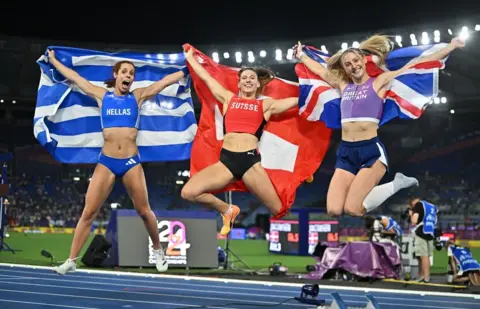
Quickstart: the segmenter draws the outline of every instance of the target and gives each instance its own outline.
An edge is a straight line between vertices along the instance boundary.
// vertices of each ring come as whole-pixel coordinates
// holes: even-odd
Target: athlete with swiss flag
[[[234,221],[240,210],[238,206],[228,204],[211,194],[226,191],[249,191],[259,199],[269,210],[275,218],[283,217],[294,202],[296,188],[316,171],[327,150],[331,132],[322,124],[309,122],[298,116],[298,85],[278,79],[270,70],[255,68],[246,68],[238,69],[220,65],[189,45],[184,45],[185,54],[196,92],[202,105],[202,111],[198,129],[191,154],[191,178],[182,189],[182,197],[187,200],[204,205],[217,211],[222,215],[224,224],[220,233],[226,236],[230,231]]]

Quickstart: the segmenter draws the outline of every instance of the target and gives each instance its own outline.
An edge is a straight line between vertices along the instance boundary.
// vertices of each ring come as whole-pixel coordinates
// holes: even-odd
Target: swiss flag
[[[327,128],[323,122],[312,122],[300,117],[297,108],[292,109],[279,115],[272,116],[265,127],[258,147],[261,154],[261,163],[268,174],[283,204],[282,210],[274,219],[284,217],[295,200],[296,188],[318,169],[327,151],[331,134],[331,130]],[[192,147],[190,172],[192,176],[202,169],[219,161],[220,153],[223,141],[223,125],[222,104],[218,102],[206,85],[189,65],[190,73],[196,93],[202,105],[201,114],[197,132]],[[194,49],[194,57],[222,86],[234,93],[238,93],[238,68],[229,67],[217,63],[198,50]],[[295,83],[277,78],[265,87],[263,96],[278,99],[299,96],[299,86]],[[242,181],[238,181],[225,187],[221,192],[228,191],[248,191]]]

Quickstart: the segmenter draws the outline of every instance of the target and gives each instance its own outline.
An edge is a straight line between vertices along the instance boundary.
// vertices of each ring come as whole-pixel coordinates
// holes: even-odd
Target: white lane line
[[[180,280],[192,280],[213,282],[236,283],[251,285],[286,286],[293,287],[303,287],[304,283],[293,283],[277,282],[231,279],[203,276],[190,276],[180,275],[158,274],[148,274],[132,272],[92,270],[88,269],[77,269],[77,273],[98,274],[105,274],[115,276],[142,277],[147,277],[164,279],[168,278]],[[383,293],[404,294],[427,296],[441,296],[461,298],[472,298],[477,299],[480,295],[472,294],[461,294],[441,292],[437,292],[418,290],[414,291],[410,290],[390,289],[372,288],[341,286],[322,285],[322,288],[337,291],[344,290],[348,291],[373,292]],[[0,263],[0,266],[5,266],[13,268],[22,268],[33,269],[52,270],[52,267],[20,264]]]
[[[105,300],[110,301],[116,302],[139,303],[147,304],[164,305],[178,306],[189,307],[199,307],[199,305],[193,304],[172,303],[166,302],[154,302],[150,301],[132,300],[115,298],[95,297],[87,296],[83,296],[68,294],[44,293],[45,292],[22,291],[14,290],[0,289],[0,291],[8,292],[25,294],[44,295],[63,297],[69,297],[83,299]],[[205,308],[222,309],[240,309],[242,308],[228,307],[204,306]]]
[[[126,295],[130,294],[143,295],[148,295],[168,297],[178,298],[195,299],[209,300],[213,301],[217,300],[233,302],[241,302],[247,304],[256,304],[275,305],[279,302],[275,301],[245,300],[237,298],[229,298],[213,297],[172,294],[149,292],[145,292],[122,290],[117,290],[94,288],[89,288],[73,286],[55,285],[32,283],[26,283],[12,282],[0,281],[0,283],[7,283],[10,285],[20,285],[33,286],[53,288],[60,289],[69,289],[89,291],[104,292],[117,293]],[[271,297],[278,299],[280,296],[274,296],[270,295],[266,296],[262,294],[241,294],[248,296]],[[291,303],[285,303],[284,305],[301,307],[305,307],[306,305]],[[185,291],[185,289],[181,289],[181,291]],[[0,291],[5,290],[0,288]],[[224,294],[226,292],[219,292]],[[227,293],[230,295],[233,293]]]
[[[46,306],[51,307],[61,307],[65,308],[84,309],[99,309],[101,308],[87,307],[73,306],[65,305],[53,304],[49,303],[37,302],[19,301],[6,299],[0,299],[0,302],[20,303],[23,304],[30,304]]]

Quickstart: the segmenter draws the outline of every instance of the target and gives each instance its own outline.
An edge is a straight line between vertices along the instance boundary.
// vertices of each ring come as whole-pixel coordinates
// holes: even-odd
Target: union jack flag
[[[448,56],[438,61],[420,62],[396,77],[391,83],[384,102],[384,112],[379,124],[381,126],[395,118],[406,119],[417,119],[422,115],[429,102],[438,95],[438,72],[445,67]],[[339,90],[331,86],[317,75],[308,69],[302,62],[294,67],[299,80],[300,87],[299,106],[299,114],[310,121],[323,121],[330,129],[341,129],[341,114],[340,110],[341,94]],[[445,47],[444,43],[419,46],[414,46],[398,49],[389,53],[386,59],[385,64],[381,66],[377,65],[379,58],[374,55],[367,56],[366,70],[370,77],[375,77],[384,72],[398,70],[411,61],[434,53]],[[304,46],[302,51],[311,58],[326,67],[329,55],[311,46]]]

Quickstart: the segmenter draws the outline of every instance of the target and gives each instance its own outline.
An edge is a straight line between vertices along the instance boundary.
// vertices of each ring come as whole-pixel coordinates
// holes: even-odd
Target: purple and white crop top
[[[341,122],[343,123],[347,122],[364,121],[379,123],[383,112],[384,99],[380,98],[373,88],[373,84],[374,78],[371,78],[363,84],[359,85],[352,83],[347,85],[343,92],[341,102]]]

